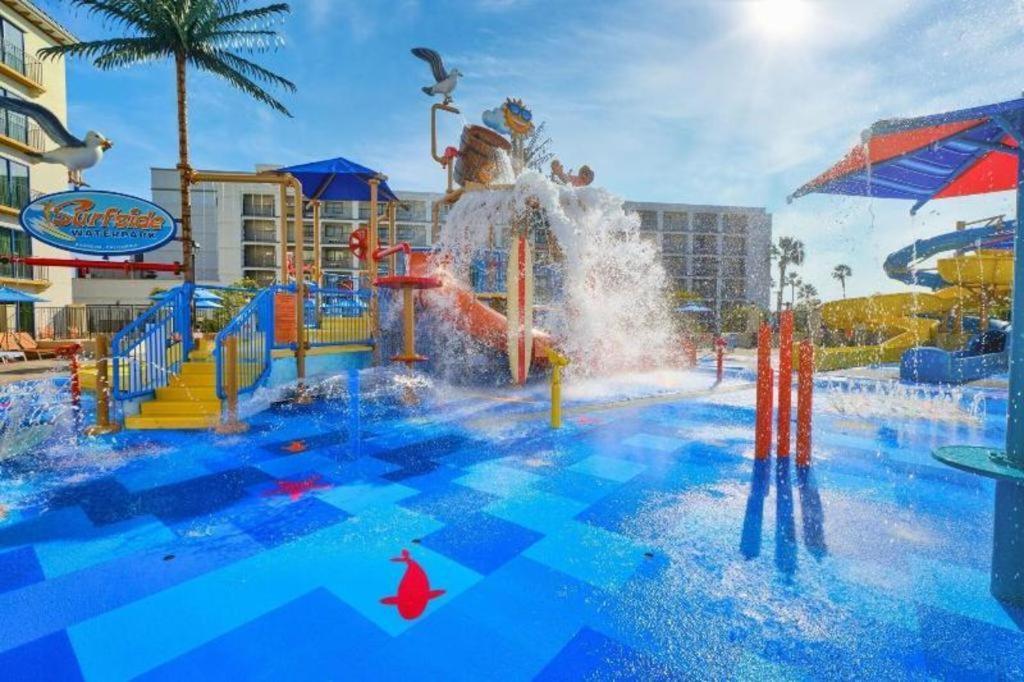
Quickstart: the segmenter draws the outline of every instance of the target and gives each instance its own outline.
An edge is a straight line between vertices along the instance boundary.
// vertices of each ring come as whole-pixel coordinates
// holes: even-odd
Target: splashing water
[[[942,388],[917,386],[884,381],[868,382],[848,382],[840,380],[830,380],[824,393],[826,409],[832,413],[863,418],[882,418],[923,419],[946,422],[967,423],[977,423],[983,420],[985,413],[985,395],[976,391],[966,391],[958,387]]]
[[[12,383],[0,387],[0,461],[31,453],[61,433],[72,433],[75,417],[75,408],[71,405],[67,388],[52,381],[33,382],[31,389],[27,389],[24,383]]]
[[[552,336],[557,347],[571,358],[570,375],[607,374],[629,369],[662,367],[670,364],[678,346],[668,298],[665,273],[657,257],[656,247],[640,237],[638,215],[625,213],[621,199],[601,188],[560,186],[536,171],[526,170],[509,188],[465,193],[446,218],[437,243],[435,261],[464,282],[475,254],[488,247],[507,248],[509,230],[516,225],[531,225],[536,266],[548,260],[556,283],[548,300],[538,300],[545,329]],[[537,236],[545,227],[551,231],[546,250]]]

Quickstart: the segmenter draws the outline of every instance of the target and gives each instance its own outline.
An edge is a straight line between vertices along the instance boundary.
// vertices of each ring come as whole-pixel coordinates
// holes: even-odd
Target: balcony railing
[[[244,229],[243,232],[243,241],[256,242],[263,242],[276,243],[277,239],[277,234],[275,230]]]
[[[35,266],[22,263],[0,263],[0,277],[23,280],[49,281],[48,268],[45,266]]]
[[[5,65],[23,75],[32,81],[42,86],[42,66],[40,61],[34,57],[25,53],[22,47],[14,42],[5,40],[0,45],[0,54]]]
[[[254,256],[246,255],[243,260],[243,267],[254,268],[276,268],[276,257],[272,256]]]
[[[29,120],[24,115],[12,114],[5,109],[0,109],[0,134],[6,137],[36,150],[44,150],[46,139],[43,132],[34,122]]]

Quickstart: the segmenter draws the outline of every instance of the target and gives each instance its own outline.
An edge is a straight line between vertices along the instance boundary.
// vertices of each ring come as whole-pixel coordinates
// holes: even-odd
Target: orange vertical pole
[[[777,446],[776,451],[777,457],[787,457],[790,453],[791,415],[792,387],[792,354],[794,315],[792,310],[785,310],[780,313],[779,326],[779,374],[777,428]]]
[[[772,416],[773,388],[771,360],[771,343],[772,337],[771,330],[768,324],[762,323],[758,335],[758,341],[755,428],[755,459],[766,459],[770,456],[772,433]]]
[[[797,419],[796,450],[796,465],[805,467],[810,465],[812,432],[812,410],[814,355],[814,348],[809,340],[804,340],[799,347],[798,370]]]

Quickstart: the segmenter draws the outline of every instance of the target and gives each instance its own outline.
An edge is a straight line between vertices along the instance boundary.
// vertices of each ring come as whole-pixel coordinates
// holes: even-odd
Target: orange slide
[[[440,288],[420,292],[420,299],[426,306],[436,308],[452,301],[455,310],[454,321],[459,329],[489,346],[502,352],[507,352],[507,318],[496,310],[478,300],[472,290],[441,272],[440,277],[443,283]],[[552,340],[545,332],[533,330],[533,365],[544,366],[548,361],[547,350],[552,347]],[[428,254],[415,252],[410,257],[410,274],[417,276],[438,276],[438,273],[431,272],[428,260]]]

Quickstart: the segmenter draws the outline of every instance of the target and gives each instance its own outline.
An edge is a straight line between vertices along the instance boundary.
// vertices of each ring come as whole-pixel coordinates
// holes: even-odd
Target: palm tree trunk
[[[780,263],[779,266],[779,287],[777,299],[777,314],[781,314],[783,304],[784,290],[786,285],[785,280],[785,271],[786,269],[784,264]]]
[[[191,216],[190,177],[191,169],[189,163],[186,78],[186,62],[184,53],[176,53],[175,58],[179,147],[179,162],[181,209],[180,213],[183,269],[185,283],[194,283],[195,279]]]
[[[842,296],[844,300],[846,297],[845,283],[845,279],[841,278],[840,280],[842,289]]]

